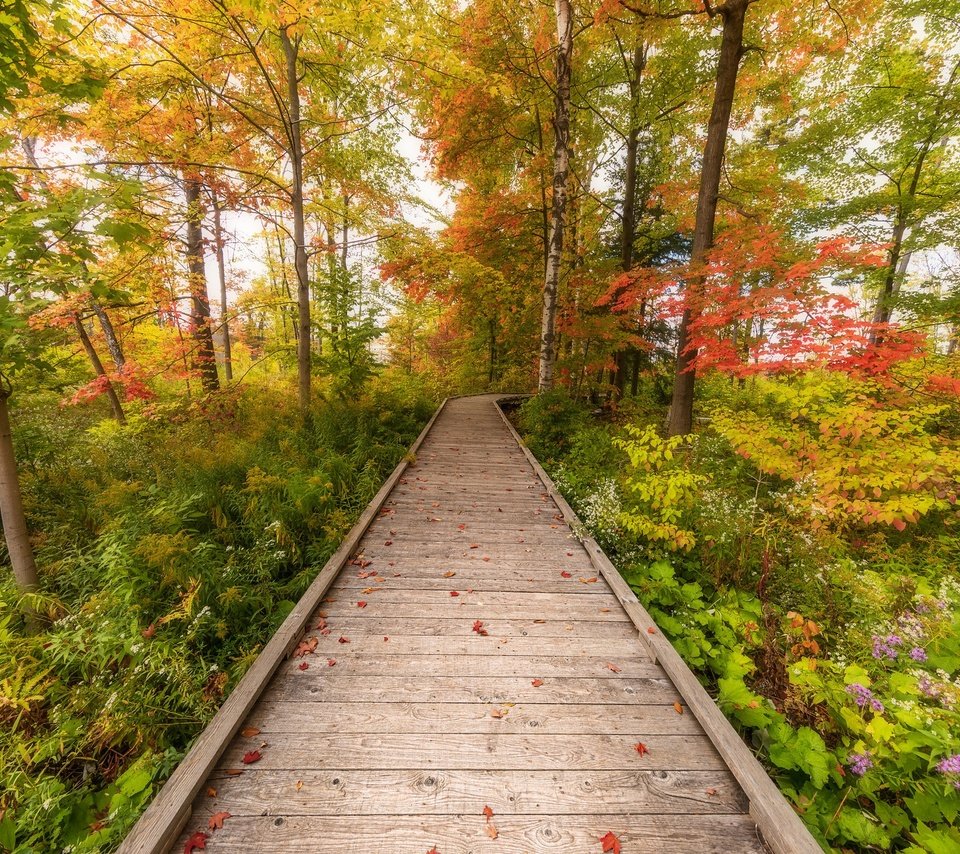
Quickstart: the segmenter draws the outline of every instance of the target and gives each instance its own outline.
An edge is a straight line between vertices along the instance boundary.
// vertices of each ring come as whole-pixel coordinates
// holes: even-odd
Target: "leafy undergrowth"
[[[44,624],[38,634],[25,634],[16,614],[17,595],[6,572],[0,594],[0,849],[20,852],[101,851],[113,849],[291,608],[421,428],[434,404],[409,390],[388,392],[383,382],[358,400],[317,406],[310,430],[299,429],[294,394],[266,385],[218,398],[201,412],[156,403],[121,428],[113,422],[90,423],[64,412],[45,420],[43,406],[17,413],[23,487],[32,529],[44,533],[35,541],[43,584],[35,603]]]
[[[662,410],[638,400],[625,403],[613,419],[599,422],[560,392],[532,399],[520,409],[520,422],[527,441],[679,651],[753,747],[820,843],[835,851],[899,851],[956,854],[960,849],[960,607],[958,485],[957,403],[914,400],[881,386],[823,373],[790,381],[758,379],[740,388],[720,380],[709,387],[704,428],[690,438],[661,439]]]

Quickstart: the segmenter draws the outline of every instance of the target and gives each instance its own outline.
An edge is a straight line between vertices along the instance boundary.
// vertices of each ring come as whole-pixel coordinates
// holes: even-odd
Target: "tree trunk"
[[[228,383],[233,380],[231,342],[229,327],[229,312],[227,298],[227,289],[224,252],[224,240],[219,199],[215,188],[210,187],[213,213],[214,233],[214,240],[218,272],[220,295],[221,332],[223,340],[225,378]]]
[[[37,571],[24,513],[8,411],[8,400],[10,393],[8,389],[0,389],[0,513],[6,546],[16,582],[21,591],[28,592],[35,590],[38,584]]]
[[[716,85],[702,164],[690,266],[695,270],[702,262],[713,243],[715,222],[724,153],[739,67],[743,52],[743,34],[746,11],[751,0],[729,0],[715,11],[723,17],[722,38],[717,68]],[[682,316],[678,334],[677,363],[670,414],[669,435],[685,435],[692,430],[695,383],[694,365],[698,351],[690,343],[690,325],[696,317],[696,301],[703,286],[703,276],[698,274],[687,283],[687,305]]]
[[[205,272],[202,227],[201,185],[197,178],[184,176],[184,189],[186,205],[186,255],[188,268],[190,299],[190,330],[194,343],[192,369],[199,375],[204,393],[208,394],[220,390],[211,325],[211,313]]]
[[[122,371],[125,366],[125,357],[109,316],[96,298],[91,298],[91,304],[104,336],[105,343],[117,370]]]
[[[344,193],[343,199],[344,203],[344,210],[342,230],[342,235],[343,239],[341,249],[341,264],[345,272],[348,268],[349,234],[349,228],[348,209],[350,197]]]
[[[940,122],[948,93],[953,91],[960,68],[960,61],[954,67],[937,103],[928,132],[921,144],[905,196],[899,199],[890,252],[882,289],[877,301],[873,317],[873,324],[889,324],[893,308],[893,302],[898,292],[912,252],[906,253],[901,260],[903,243],[909,224],[909,213],[915,203],[924,166],[935,140],[941,132]],[[875,345],[882,337],[882,331],[874,328],[870,333],[869,342]],[[943,138],[940,145],[945,146],[947,139]]]
[[[554,123],[554,161],[550,237],[543,293],[538,390],[542,392],[552,389],[554,385],[556,308],[563,244],[569,159],[571,67],[573,47],[573,12],[570,0],[555,0],[558,40],[556,63],[556,82]]]
[[[303,189],[303,160],[301,130],[301,115],[298,70],[299,38],[292,40],[285,28],[281,28],[280,35],[285,57],[289,118],[287,130],[289,145],[289,154],[293,176],[291,195],[293,215],[295,253],[295,268],[297,275],[297,333],[298,392],[301,417],[305,423],[309,421],[311,396],[311,328],[308,260],[306,246]]]
[[[86,331],[82,321],[78,315],[74,315],[74,325],[86,353],[97,376],[105,379],[105,391],[115,418],[121,425],[126,423],[125,415],[121,403],[114,387],[107,374],[96,350]]]

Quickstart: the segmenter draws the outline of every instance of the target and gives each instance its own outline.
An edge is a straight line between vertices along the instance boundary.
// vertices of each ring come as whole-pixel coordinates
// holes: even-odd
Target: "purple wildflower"
[[[936,767],[939,772],[945,774],[960,774],[960,754],[955,754],[955,755],[945,758],[938,763]]]
[[[869,769],[873,767],[873,763],[869,751],[859,754],[855,753],[848,755],[848,764],[852,772],[859,776],[863,776]]]
[[[899,635],[891,634],[885,638],[875,635],[873,637],[873,650],[872,654],[875,659],[882,659],[895,660],[898,656],[899,650],[897,649],[902,643],[902,639]]]
[[[927,660],[927,655],[925,651],[922,647],[913,647],[910,652],[910,656],[914,661],[923,662]]]
[[[861,708],[865,708],[869,704],[871,705],[880,703],[874,699],[872,691],[864,685],[858,683],[854,683],[846,687],[846,692],[852,696],[856,705]],[[882,711],[882,704],[879,710]]]

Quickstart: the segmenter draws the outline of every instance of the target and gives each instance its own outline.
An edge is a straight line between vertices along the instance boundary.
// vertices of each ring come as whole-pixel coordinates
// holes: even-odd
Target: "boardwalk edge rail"
[[[768,846],[777,854],[822,854],[823,850],[760,763],[640,602],[628,584],[594,539],[533,454],[527,447],[501,407],[501,403],[522,396],[505,394],[494,403],[501,417],[566,521],[576,533],[595,567],[612,589],[638,631],[640,640],[654,662],[658,662],[670,678],[742,788],[749,802],[751,815]]]
[[[176,840],[191,815],[193,800],[279,666],[296,644],[308,621],[406,470],[450,398],[442,402],[400,462],[365,509],[346,537],[206,727],[121,844],[117,854],[165,854]]]

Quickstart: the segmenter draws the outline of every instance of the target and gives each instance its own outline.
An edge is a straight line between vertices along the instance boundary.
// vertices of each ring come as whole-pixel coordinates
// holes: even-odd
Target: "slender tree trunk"
[[[729,0],[713,12],[723,17],[723,29],[717,69],[715,92],[702,163],[690,266],[694,269],[700,266],[713,243],[716,212],[725,148],[740,62],[743,52],[743,34],[746,11],[751,0]],[[669,435],[685,435],[692,430],[695,383],[694,365],[698,351],[690,345],[690,325],[696,317],[696,303],[704,284],[702,276],[696,275],[687,285],[687,306],[682,316],[678,334],[678,350],[669,426]]]
[[[83,323],[78,315],[74,315],[74,325],[86,353],[97,376],[105,379],[105,392],[110,403],[114,417],[121,425],[126,423],[125,415],[120,401],[113,384],[110,379],[94,346],[87,333]]]
[[[28,532],[23,506],[8,410],[9,389],[0,389],[0,513],[7,550],[17,585],[22,592],[34,591],[38,584],[37,570]]]
[[[199,375],[203,391],[208,394],[219,390],[219,383],[211,325],[211,313],[205,271],[202,226],[201,185],[197,178],[184,176],[184,189],[186,205],[186,252],[189,280],[190,302],[190,331],[195,344],[191,368]]]
[[[298,73],[299,37],[292,40],[285,28],[281,28],[280,35],[286,62],[286,79],[288,94],[289,123],[287,131],[289,138],[289,153],[293,177],[291,197],[292,201],[295,251],[295,268],[297,275],[298,336],[297,343],[298,387],[300,414],[305,423],[309,421],[311,396],[311,327],[308,259],[306,248],[303,184],[303,161],[301,127],[301,112]]]
[[[630,90],[630,111],[631,125],[626,138],[625,173],[621,236],[621,269],[627,273],[633,266],[636,223],[637,162],[639,147],[639,133],[640,82],[646,63],[646,46],[641,43],[635,47],[631,63],[626,69]],[[625,386],[625,376],[628,348],[623,348],[613,355],[618,372],[615,384],[616,395],[622,396]]]
[[[555,0],[558,40],[556,60],[556,90],[555,94],[553,191],[549,247],[544,281],[538,389],[542,392],[553,388],[555,359],[555,331],[557,300],[563,245],[569,160],[571,71],[573,45],[573,10],[570,0]]]
[[[221,217],[221,209],[216,188],[210,187],[213,212],[214,238],[220,293],[221,332],[223,340],[223,344],[225,379],[229,383],[233,378],[231,340],[229,326],[229,311],[227,297],[227,287],[225,267],[224,248],[225,243]]]
[[[349,228],[348,209],[350,197],[344,193],[343,199],[344,203],[344,210],[342,230],[342,235],[343,239],[341,249],[341,264],[345,272],[348,268],[349,234]]]
[[[111,320],[106,311],[95,298],[91,298],[91,305],[96,316],[104,336],[105,343],[117,370],[122,372],[126,363],[125,357]]]
[[[938,136],[942,132],[940,122],[948,94],[953,93],[960,70],[960,60],[955,65],[936,105],[928,132],[919,149],[905,196],[900,198],[893,231],[891,247],[883,285],[874,310],[873,320],[874,324],[888,324],[891,318],[894,300],[898,292],[912,252],[905,253],[902,260],[903,242],[909,226],[909,214],[915,203],[925,163]],[[870,344],[876,344],[882,337],[882,330],[873,329],[869,335]],[[941,147],[946,145],[946,137],[940,143]]]

